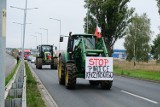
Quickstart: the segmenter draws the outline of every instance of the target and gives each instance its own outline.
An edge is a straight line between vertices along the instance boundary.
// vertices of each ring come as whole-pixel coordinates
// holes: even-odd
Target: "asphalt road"
[[[8,54],[6,54],[6,60],[5,61],[6,65],[6,69],[5,76],[9,75],[15,66],[16,64],[16,59],[15,59],[11,56]]]
[[[57,74],[57,70],[51,70],[47,67],[49,66],[44,66],[43,70],[38,70],[36,69],[34,64],[30,64],[32,68],[36,73],[46,88],[58,105],[60,107],[160,107],[160,84],[148,82],[140,80],[131,79],[117,76],[114,76],[114,81],[113,86],[111,90],[103,90],[99,88],[101,87],[90,87],[89,82],[83,79],[78,79],[76,89],[74,90],[69,90],[64,87],[66,86],[59,85],[58,80]]]

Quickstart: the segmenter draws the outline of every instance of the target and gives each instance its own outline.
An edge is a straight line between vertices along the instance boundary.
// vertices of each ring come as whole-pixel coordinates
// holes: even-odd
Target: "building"
[[[126,50],[118,49],[117,49],[113,50],[113,52],[112,57],[115,58],[122,59],[126,59],[127,55],[126,54]]]

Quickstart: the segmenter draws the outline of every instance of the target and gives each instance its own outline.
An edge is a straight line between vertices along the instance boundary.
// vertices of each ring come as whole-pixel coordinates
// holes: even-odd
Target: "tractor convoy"
[[[54,51],[58,49],[53,49],[53,45],[41,45],[37,46],[38,54],[36,57],[36,62],[35,64],[37,69],[42,69],[42,65],[50,65],[51,69],[57,69],[57,64],[58,66],[58,74],[59,84],[61,85],[65,85],[67,89],[74,89],[76,88],[76,84],[77,78],[84,78],[85,80],[89,80],[90,85],[95,86],[99,86],[103,89],[108,89],[108,90],[112,87],[113,79],[113,60],[110,56],[109,58],[107,50],[103,37],[99,38],[92,34],[73,34],[73,36],[70,32],[69,36],[60,37],[60,42],[63,42],[64,37],[67,37],[68,41],[67,43],[67,47],[66,51],[60,52],[58,58],[56,55]]]
[[[65,85],[67,89],[74,89],[76,86],[76,79],[79,78],[83,78],[87,80],[89,80],[90,85],[96,86],[100,86],[103,89],[109,89],[112,87],[113,77],[113,59],[110,57],[108,57],[108,54],[105,43],[103,38],[96,38],[96,36],[91,34],[72,34],[74,35],[69,34],[68,39],[68,43],[66,52],[61,52],[59,55],[58,70],[58,74],[59,84],[64,85]],[[64,37],[60,37],[60,42],[63,42]]]

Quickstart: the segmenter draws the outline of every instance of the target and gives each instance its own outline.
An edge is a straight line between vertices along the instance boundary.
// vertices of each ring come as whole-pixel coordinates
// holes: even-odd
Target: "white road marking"
[[[123,90],[120,91],[122,92],[133,96],[147,101],[155,104],[159,104],[159,103],[153,100],[151,100],[147,98],[134,94]]]

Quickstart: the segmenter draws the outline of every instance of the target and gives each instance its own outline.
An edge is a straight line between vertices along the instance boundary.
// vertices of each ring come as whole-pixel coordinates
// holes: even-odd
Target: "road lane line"
[[[151,100],[147,98],[134,94],[123,90],[120,91],[124,93],[125,93],[138,98],[142,99],[155,104],[159,104],[159,103],[153,100]]]

